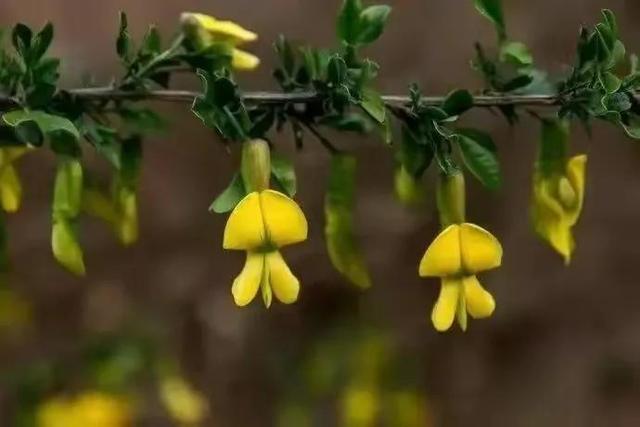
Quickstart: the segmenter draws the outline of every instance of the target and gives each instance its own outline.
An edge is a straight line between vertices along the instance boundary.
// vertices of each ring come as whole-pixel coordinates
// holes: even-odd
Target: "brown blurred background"
[[[489,194],[473,181],[469,190],[469,217],[498,235],[505,248],[504,266],[481,277],[499,305],[492,319],[472,322],[467,333],[437,334],[430,325],[429,314],[438,290],[437,282],[417,278],[417,262],[438,229],[433,203],[415,211],[403,207],[393,198],[393,153],[374,137],[355,139],[341,136],[334,142],[360,158],[357,223],[376,284],[369,292],[354,291],[331,267],[324,248],[322,204],[329,156],[310,139],[304,151],[295,153],[288,132],[277,138],[277,143],[295,159],[300,189],[298,198],[310,221],[310,241],[286,250],[287,261],[303,283],[300,303],[289,307],[276,304],[267,312],[258,301],[245,310],[234,307],[229,288],[243,263],[241,254],[222,251],[221,238],[225,217],[209,214],[207,205],[226,185],[235,167],[235,156],[229,155],[216,137],[189,113],[187,106],[158,106],[172,124],[168,133],[146,141],[141,192],[141,242],[123,250],[102,224],[88,219],[81,225],[89,275],[83,280],[73,278],[55,264],[49,250],[50,204],[54,161],[48,152],[29,156],[20,164],[25,190],[24,209],[9,218],[11,256],[14,264],[10,282],[35,302],[35,326],[17,343],[7,345],[0,355],[2,368],[12,369],[44,356],[60,357],[90,333],[119,330],[134,317],[151,325],[166,349],[179,357],[188,376],[208,397],[212,413],[208,426],[275,426],[280,406],[301,379],[299,364],[311,356],[334,330],[350,331],[362,329],[382,331],[398,366],[412,366],[408,380],[426,396],[436,426],[640,426],[640,288],[636,271],[640,257],[640,149],[620,131],[598,123],[591,140],[575,126],[572,151],[589,153],[587,202],[576,232],[578,246],[572,266],[565,268],[560,258],[532,234],[528,219],[531,172],[538,129],[528,117],[511,130],[502,118],[481,110],[467,115],[465,122],[491,132],[500,148],[506,185],[499,194]],[[87,72],[104,84],[118,71],[114,45],[118,9],[127,10],[133,34],[140,37],[149,23],[157,23],[166,35],[175,30],[181,11],[198,11],[237,21],[260,34],[260,41],[250,49],[264,59],[259,71],[239,77],[245,88],[273,89],[270,73],[273,60],[270,44],[279,33],[320,46],[333,47],[338,0],[133,1],[1,0],[0,24],[7,27],[20,20],[37,27],[49,19],[57,26],[53,54],[63,57],[63,87],[77,87]],[[457,87],[478,88],[481,83],[469,66],[474,41],[494,42],[491,26],[474,11],[471,0],[396,0],[388,31],[369,53],[382,66],[379,88],[388,93],[405,93],[410,82],[418,81],[426,93],[440,94]],[[571,62],[579,25],[597,22],[602,6],[615,10],[629,51],[640,51],[640,3],[633,0],[504,1],[510,36],[530,44],[538,65],[558,74]],[[317,426],[338,425],[330,404],[315,410]],[[10,400],[4,391],[0,425],[9,425]],[[197,89],[197,81],[183,80],[183,87]],[[165,421],[147,421],[148,425],[167,425]]]

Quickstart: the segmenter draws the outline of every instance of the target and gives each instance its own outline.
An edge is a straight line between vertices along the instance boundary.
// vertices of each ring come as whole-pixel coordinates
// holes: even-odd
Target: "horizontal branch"
[[[123,91],[105,87],[103,88],[94,88],[72,89],[67,92],[84,99],[91,100],[106,100],[110,99],[125,100],[153,100],[171,102],[192,102],[194,98],[201,94],[197,92],[180,90],[160,90],[141,92]],[[514,105],[543,106],[550,106],[558,104],[558,97],[554,95],[481,95],[474,97],[474,106],[484,107]],[[243,95],[244,100],[250,103],[277,104],[288,103],[305,103],[312,102],[318,99],[318,94],[314,92],[284,93],[271,92],[248,92]],[[410,98],[406,96],[394,95],[387,95],[382,98],[388,105],[402,105],[410,102]],[[444,96],[428,96],[422,98],[425,104],[434,106],[441,105],[445,98]]]
[[[95,88],[85,88],[71,89],[66,92],[81,99],[89,101],[124,100],[139,101],[146,100],[155,101],[185,103],[190,103],[202,93],[193,91],[181,90],[126,91],[107,87],[97,87]],[[559,104],[559,97],[555,95],[548,95],[532,94],[530,95],[476,95],[473,99],[474,106],[480,107],[517,106],[553,106]],[[315,101],[319,99],[319,95],[315,92],[284,93],[280,92],[259,92],[248,92],[243,95],[244,100],[250,103],[272,104],[297,103],[301,104]],[[384,95],[383,100],[389,106],[407,105],[410,101],[409,96],[393,95]],[[437,106],[443,103],[445,96],[426,96],[421,99],[426,105]],[[18,103],[12,98],[5,96],[0,96],[0,106],[14,106]],[[636,95],[636,99],[640,100],[640,95]]]

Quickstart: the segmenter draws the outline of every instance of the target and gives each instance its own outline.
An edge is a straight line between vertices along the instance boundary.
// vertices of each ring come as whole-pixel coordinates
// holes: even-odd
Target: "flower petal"
[[[10,163],[2,168],[2,172],[0,174],[0,203],[3,209],[8,212],[14,212],[19,209],[22,192],[22,188],[20,180],[14,167]]]
[[[460,224],[460,241],[462,265],[465,271],[472,273],[492,269],[501,265],[501,260],[503,251],[500,243],[491,233],[480,227],[474,224],[468,223]]]
[[[476,276],[463,277],[464,294],[464,298],[466,302],[466,306],[467,310],[472,317],[478,319],[489,317],[495,311],[495,301],[491,294],[483,288],[476,277]]]
[[[567,220],[571,226],[575,225],[579,218],[582,208],[584,199],[587,155],[579,155],[573,157],[568,161],[566,174],[568,179],[572,186],[577,196],[577,202],[572,208],[567,210]]]
[[[228,38],[236,44],[244,42],[249,42],[254,41],[258,38],[257,34],[250,31],[231,21],[222,21],[208,15],[199,13],[191,13],[190,15],[194,17],[202,28],[213,35],[221,36],[223,38]]]
[[[462,331],[466,332],[468,323],[466,300],[464,297],[459,297],[457,306],[456,317],[458,323]]]
[[[223,244],[223,248],[227,249],[244,250],[250,250],[255,249],[263,245],[266,241],[265,227],[260,202],[260,197],[258,192],[252,192],[239,202],[232,212],[227,221],[224,232]]]
[[[308,231],[308,226],[304,214],[298,205],[291,199],[285,195],[279,192],[271,190],[266,190],[260,193],[260,199],[267,235],[271,243],[278,247],[300,242],[306,240]]]
[[[255,297],[262,281],[265,261],[265,257],[263,253],[247,252],[247,256],[244,268],[234,281],[232,288],[232,293],[235,303],[240,307],[248,305]]]
[[[460,229],[460,225],[451,225],[444,230],[438,235],[427,249],[419,265],[419,275],[422,277],[442,277],[458,274],[461,270]]]
[[[278,250],[270,253],[266,254],[266,262],[269,273],[269,281],[271,288],[277,299],[286,304],[290,304],[296,301],[298,297],[300,286],[298,279],[293,275],[286,263]]]
[[[431,318],[435,329],[441,332],[448,330],[452,324],[457,310],[460,293],[461,284],[459,279],[454,279],[444,278],[442,281],[439,297],[433,309]]]
[[[231,64],[234,69],[241,70],[249,71],[254,69],[258,67],[260,63],[260,59],[256,56],[248,52],[238,49],[233,49],[232,54],[232,64]]]

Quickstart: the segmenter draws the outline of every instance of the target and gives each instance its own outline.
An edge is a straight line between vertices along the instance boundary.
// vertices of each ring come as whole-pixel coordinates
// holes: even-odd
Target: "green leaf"
[[[569,124],[566,120],[552,119],[541,119],[541,125],[542,125],[537,167],[543,175],[547,176],[558,173],[563,173],[564,171],[567,154],[567,148],[570,132]]]
[[[620,121],[620,125],[621,125],[628,136],[634,139],[640,140],[640,119],[636,116],[627,115],[624,121]]]
[[[416,178],[421,176],[430,165],[434,156],[433,147],[425,141],[418,141],[415,133],[403,125],[401,132],[401,137],[398,154],[398,159],[406,171],[412,176]]]
[[[160,34],[158,29],[155,25],[151,25],[147,31],[144,37],[142,44],[141,49],[147,53],[153,54],[157,54],[161,52],[162,47],[162,43]]]
[[[503,44],[500,50],[500,57],[501,61],[511,63],[519,67],[525,67],[533,65],[533,57],[527,46],[520,42],[510,41]]]
[[[603,88],[606,92],[610,94],[615,92],[619,90],[622,84],[622,80],[612,73],[608,72],[604,72],[599,74],[599,80]]]
[[[335,269],[358,287],[365,289],[371,287],[371,278],[359,243],[356,239],[354,229],[353,210],[355,202],[356,158],[341,154],[332,156],[328,190],[325,199],[325,235],[329,257]]]
[[[451,92],[446,98],[441,108],[450,116],[458,116],[465,112],[473,107],[474,101],[473,97],[468,90],[459,89]]]
[[[611,10],[607,9],[603,9],[602,12],[603,17],[609,29],[614,37],[617,37],[618,33],[618,26],[617,21],[615,15]]]
[[[493,191],[498,189],[501,185],[501,175],[499,162],[494,152],[490,150],[480,143],[468,136],[463,134],[458,134],[458,141],[464,162],[466,166],[475,177],[487,188]]]
[[[274,182],[279,188],[279,189],[290,197],[294,197],[297,190],[297,183],[295,171],[293,164],[286,158],[276,153],[271,153],[271,172]]]
[[[360,16],[362,9],[362,5],[360,0],[344,0],[338,19],[337,26],[337,32],[339,39],[348,44],[356,44],[360,29]]]
[[[391,11],[391,7],[384,5],[369,6],[361,12],[360,17],[359,30],[357,38],[358,43],[368,44],[373,42],[379,38],[382,34]]]
[[[632,106],[631,101],[626,93],[621,93],[616,93],[605,95],[602,99],[602,104],[606,110],[610,111],[621,112],[629,110]]]
[[[379,123],[383,123],[386,118],[386,107],[381,95],[377,91],[370,89],[365,88],[362,92],[362,99],[360,102],[361,107],[375,120]]]
[[[77,157],[81,151],[78,142],[80,135],[76,127],[71,121],[64,117],[50,114],[40,111],[16,110],[6,113],[2,117],[3,121],[27,138],[25,141],[33,145],[41,144],[41,140],[37,135],[31,123],[36,123],[39,128],[42,135],[46,135],[49,139],[54,150],[59,153]]]
[[[488,150],[492,152],[497,152],[497,147],[490,134],[473,128],[460,128],[456,129],[456,133],[464,136],[473,140]]]
[[[335,55],[330,58],[327,68],[327,81],[331,83],[335,86],[339,86],[345,81],[347,74],[347,66],[344,60],[338,55]]]
[[[19,22],[13,29],[12,34],[12,42],[13,46],[18,53],[24,58],[28,58],[33,36],[31,29],[27,26]]]
[[[498,34],[499,39],[502,40],[506,39],[506,28],[503,14],[503,10],[501,0],[474,0],[475,7],[480,13],[492,22]]]
[[[229,212],[234,209],[237,204],[246,196],[246,192],[242,178],[239,173],[236,173],[227,188],[214,200],[209,209],[211,211],[219,214]]]
[[[38,125],[35,121],[31,120],[26,120],[19,123],[15,126],[15,130],[16,136],[18,140],[26,144],[33,146],[38,147],[42,145],[44,141],[44,136]]]
[[[116,50],[118,55],[123,61],[128,62],[130,59],[132,52],[132,43],[131,38],[128,31],[128,21],[127,16],[125,12],[121,11],[119,17],[119,28],[118,35],[116,41]]]
[[[30,60],[35,63],[39,61],[44,55],[50,46],[53,39],[54,33],[54,29],[52,24],[49,21],[43,28],[35,37],[33,40],[33,45],[30,51]]]

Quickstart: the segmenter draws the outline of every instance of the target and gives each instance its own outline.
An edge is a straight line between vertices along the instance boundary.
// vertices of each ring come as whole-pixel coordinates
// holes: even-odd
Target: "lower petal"
[[[259,253],[247,252],[247,258],[243,270],[234,281],[232,288],[232,295],[237,306],[246,306],[254,299],[260,286],[262,280],[264,265],[264,255]]]
[[[466,302],[466,306],[467,310],[472,317],[477,319],[489,317],[495,311],[495,301],[491,294],[483,288],[476,277],[477,276],[470,276],[463,278],[464,290],[464,298]]]
[[[452,279],[442,278],[440,293],[432,312],[432,322],[436,330],[442,332],[448,330],[451,326],[455,317],[458,305],[458,300],[460,293],[461,284],[459,279]]]
[[[279,252],[277,250],[266,255],[266,263],[269,270],[269,280],[271,288],[277,299],[286,304],[294,303],[298,297],[300,286],[298,279],[294,276]]]

